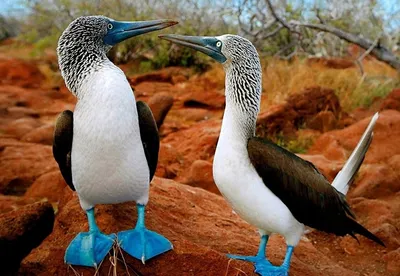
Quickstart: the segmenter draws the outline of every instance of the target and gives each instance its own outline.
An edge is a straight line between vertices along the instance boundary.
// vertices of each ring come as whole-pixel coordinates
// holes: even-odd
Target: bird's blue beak
[[[139,35],[154,31],[159,30],[178,24],[178,22],[170,20],[163,20],[141,21],[131,22],[110,20],[108,27],[108,31],[103,40],[108,45],[112,46],[129,38]]]
[[[228,59],[222,54],[221,49],[222,43],[218,39],[214,37],[191,36],[175,35],[159,35],[159,38],[167,40],[177,44],[189,47],[204,53],[214,59],[220,63],[223,63]]]

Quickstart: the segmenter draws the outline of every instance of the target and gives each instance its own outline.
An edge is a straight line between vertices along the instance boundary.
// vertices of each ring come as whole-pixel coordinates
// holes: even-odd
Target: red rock
[[[352,186],[353,188],[349,194],[353,197],[358,197],[375,198],[390,195],[400,190],[400,183],[399,164],[395,170],[386,164],[369,164],[365,165],[360,169],[359,176],[356,183]]]
[[[175,162],[178,157],[178,155],[177,151],[173,146],[169,144],[161,143],[160,146],[159,156],[158,163],[156,171],[156,176],[172,179],[176,177],[178,169],[174,170],[175,169],[171,168]]]
[[[396,204],[391,204],[389,200],[373,199],[368,199],[361,197],[352,197],[349,201],[354,212],[359,214],[359,219],[365,220],[369,218],[368,223],[368,228],[374,229],[379,227],[386,223],[396,225],[400,223],[400,219],[396,216],[397,208]]]
[[[299,93],[293,94],[288,97],[287,101],[293,108],[298,114],[306,120],[309,118],[322,111],[332,111],[336,118],[340,113],[341,109],[340,105],[339,100],[335,93],[333,89],[324,88],[316,86],[307,88]]]
[[[42,174],[59,169],[53,157],[51,146],[21,142],[14,139],[0,139],[0,149],[3,149],[0,153],[0,193],[11,195],[22,195],[33,182],[38,177]]]
[[[400,248],[400,231],[397,227],[392,224],[388,223],[385,223],[376,228],[372,229],[372,233],[379,237],[384,243],[388,250],[391,250],[395,249]]]
[[[12,135],[19,139],[20,139],[25,135],[34,129],[42,125],[41,124],[37,119],[35,119],[27,117],[25,118],[21,118],[9,123],[5,129],[5,133]]]
[[[175,132],[162,139],[162,144],[159,155],[159,164],[156,174],[159,176],[165,176],[163,173],[172,168],[175,176],[172,178],[178,181],[185,181],[189,172],[190,167],[195,160],[202,160],[211,161],[213,157],[216,148],[216,144],[218,139],[221,125],[221,121],[211,120],[210,120],[194,124],[191,128]]]
[[[224,108],[225,104],[225,98],[224,94],[219,92],[215,90],[210,90],[204,91],[202,86],[197,88],[193,87],[192,86],[191,93],[185,96],[183,100],[184,107],[202,108],[209,109],[220,109]]]
[[[52,230],[54,221],[54,212],[52,207],[49,203],[43,202],[24,206],[15,211],[4,213],[0,215],[0,262],[2,273],[8,274],[17,271],[21,261],[33,248],[37,247]]]
[[[207,120],[213,117],[214,115],[210,110],[201,108],[182,108],[174,112],[174,116],[178,116],[187,122],[198,122],[202,121]]]
[[[353,124],[357,122],[358,121],[353,114],[349,114],[345,112],[342,112],[339,119],[337,123],[337,127],[338,129],[342,129],[348,127]],[[373,112],[368,116],[371,116],[375,113]],[[368,117],[367,115],[366,117]]]
[[[270,135],[274,135],[278,133],[281,133],[286,136],[294,135],[297,129],[295,125],[295,121],[298,116],[296,112],[288,103],[284,103],[284,104],[272,106],[266,111],[268,112],[260,113],[257,120],[257,135],[262,137],[266,137]]]
[[[190,74],[190,69],[186,68],[176,67],[169,67],[153,72],[139,75],[129,78],[129,80],[130,84],[134,86],[140,84],[138,83],[147,82],[166,82],[175,84],[176,83],[181,82],[187,79]]]
[[[295,136],[294,134],[304,123],[308,126],[308,123],[319,119],[313,119],[318,113],[323,112],[333,114],[334,120],[331,115],[326,124],[328,129],[336,125],[336,121],[339,117],[341,110],[340,104],[338,98],[332,89],[327,89],[319,87],[310,87],[299,93],[291,95],[287,98],[285,103],[270,107],[268,111],[260,114],[257,121],[257,134],[264,137],[281,133],[285,136]],[[326,121],[326,115],[319,115],[324,117]],[[314,122],[314,126],[318,123]]]
[[[396,138],[388,139],[388,137],[400,137],[400,112],[392,110],[388,110],[380,113],[379,117],[374,130],[374,137],[363,164],[374,163],[379,163],[390,159],[392,156],[400,154],[400,148],[398,145]],[[348,153],[343,157],[339,154],[337,160],[344,158],[345,161],[352,151],[354,149],[370,121],[370,117],[362,120],[342,130],[337,130],[326,133],[320,136],[315,143],[310,149],[308,153],[312,154],[317,153],[322,153],[330,159],[334,159],[327,156],[327,149],[331,144],[333,148],[339,148],[341,152],[343,150]],[[336,145],[333,145],[333,140]]]
[[[192,163],[192,164],[189,171],[189,175],[187,176],[188,180],[184,183],[194,187],[198,187],[214,193],[216,194],[220,194],[220,193],[215,183],[213,178],[212,163],[207,161],[201,160],[197,160]]]
[[[332,135],[332,131],[323,135],[322,135],[316,140],[313,146],[309,149],[307,153],[311,155],[321,155],[325,156],[328,160],[333,160],[338,162],[342,162],[344,164],[348,156],[346,150],[341,147],[339,143],[339,141],[336,135]]]
[[[18,106],[12,106],[7,108],[7,113],[4,115],[7,116],[9,118],[15,119],[19,119],[25,117],[39,118],[39,114],[37,111],[30,108]]]
[[[0,59],[0,78],[2,84],[11,84],[26,87],[40,87],[41,83],[45,80],[45,77],[40,71],[34,62],[30,62],[17,59]]]
[[[76,100],[69,91],[61,92],[52,90],[40,89],[25,89],[20,87],[7,85],[0,86],[0,107],[4,104],[9,107],[10,106],[28,107],[34,110],[41,116],[52,116],[52,120],[61,112],[66,109],[73,110]],[[60,98],[56,97],[52,98],[60,93],[64,93],[69,96],[67,96]],[[4,97],[2,100],[2,96]]]
[[[368,117],[372,117],[376,111],[371,110],[366,108],[360,107],[355,109],[352,112],[352,117],[354,117],[356,121],[359,121]]]
[[[400,273],[400,248],[399,248],[396,250],[392,251],[384,256],[384,260],[385,259],[387,263],[387,267],[386,268],[388,272],[393,273],[399,275]]]
[[[36,200],[31,198],[25,198],[17,196],[9,196],[1,195],[0,193],[0,214],[8,212],[17,210],[22,207],[28,204],[31,204],[36,202]]]
[[[49,202],[56,203],[59,201],[64,189],[67,185],[59,170],[47,173],[46,173],[37,178],[33,183],[27,190],[24,195],[25,198],[34,198],[41,199],[46,198]]]
[[[142,83],[135,85],[134,95],[135,93],[136,100],[142,100],[148,102],[150,98],[154,95],[159,94],[157,93],[170,94],[174,90],[174,86],[172,84],[164,82],[140,82]]]
[[[306,124],[307,127],[316,130],[323,132],[326,132],[335,129],[337,126],[338,122],[333,112],[329,111],[320,111],[316,116],[311,118]]]
[[[394,109],[400,111],[400,88],[396,89],[394,89],[385,99],[381,104],[380,106],[380,110],[390,109]]]
[[[164,121],[164,120],[172,106],[174,101],[173,97],[167,94],[161,93],[160,93],[153,96],[149,99],[148,104],[152,112],[158,127],[159,129]]]
[[[175,75],[177,76],[172,76],[172,79],[171,80],[173,84],[181,83],[187,81],[187,77],[182,75]]]
[[[239,261],[229,261],[225,253],[254,254],[257,250],[259,236],[255,229],[240,219],[221,197],[200,189],[178,184],[164,179],[155,178],[151,187],[150,201],[147,207],[147,227],[164,235],[174,244],[174,250],[161,255],[143,264],[124,254],[130,272],[145,275],[236,275],[241,271],[247,275],[255,275],[251,264]],[[42,275],[50,274],[68,275],[68,267],[63,263],[64,250],[76,234],[87,229],[86,217],[80,207],[76,196],[71,197],[72,191],[65,189],[63,198],[70,198],[59,210],[52,234],[37,248],[32,251],[23,261],[19,272],[23,274]],[[326,276],[337,275],[358,275],[356,271],[352,271],[352,263],[346,263],[347,268],[333,261],[318,250],[309,242],[301,241],[293,255],[290,273],[295,276],[304,275],[321,275],[321,270]],[[116,205],[103,205],[96,208],[96,216],[99,227],[106,233],[116,232],[131,228],[136,220],[136,210],[134,202]],[[273,235],[268,245],[268,255],[272,263],[279,265],[282,261],[286,247],[282,238]],[[99,271],[100,275],[109,273],[110,261],[106,257]],[[74,267],[78,274],[93,275],[94,270],[90,268]],[[126,274],[125,265],[119,261],[116,267],[117,273]],[[375,256],[379,264],[378,268],[385,267],[385,263],[382,259]]]
[[[27,142],[44,144],[48,145],[52,145],[53,143],[54,128],[54,124],[48,124],[44,125],[34,129],[26,134],[21,138],[21,141],[25,141]]]

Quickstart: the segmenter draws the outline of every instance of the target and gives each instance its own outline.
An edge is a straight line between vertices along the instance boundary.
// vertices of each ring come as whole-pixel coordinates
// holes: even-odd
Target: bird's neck
[[[88,45],[76,46],[78,47],[65,48],[57,54],[58,56],[61,74],[65,81],[67,87],[73,94],[79,98],[79,91],[82,86],[87,80],[90,75],[94,72],[99,71],[105,64],[111,63],[107,57],[105,52],[95,47],[88,47]]]
[[[86,78],[86,79],[82,84],[77,91],[77,95],[79,102],[83,105],[88,105],[107,110],[123,109],[124,105],[132,105],[135,101],[134,95],[131,87],[124,73],[120,68],[116,66],[110,61],[105,61],[96,71],[92,71]]]
[[[225,84],[226,106],[222,123],[221,136],[222,139],[235,140],[241,143],[247,144],[247,140],[255,135],[256,122],[260,107],[261,93],[261,66],[257,63],[251,67],[229,65],[225,66],[226,78]]]

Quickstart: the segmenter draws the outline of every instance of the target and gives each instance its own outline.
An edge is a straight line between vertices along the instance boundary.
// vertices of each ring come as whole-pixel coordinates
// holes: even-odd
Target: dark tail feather
[[[357,233],[379,244],[385,247],[384,243],[377,237],[361,225],[352,219],[349,218],[348,220],[350,225],[350,229],[352,229],[353,233],[349,234],[355,238],[354,233]]]

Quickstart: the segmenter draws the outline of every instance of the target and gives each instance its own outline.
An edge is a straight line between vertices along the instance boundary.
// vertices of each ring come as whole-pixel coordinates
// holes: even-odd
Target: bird
[[[56,121],[53,140],[53,155],[67,184],[77,193],[81,207],[86,213],[90,231],[79,233],[67,247],[64,258],[65,264],[97,267],[108,253],[116,240],[124,251],[143,262],[149,259],[172,249],[172,244],[168,239],[157,233],[147,229],[145,225],[145,208],[149,198],[149,184],[154,175],[158,161],[159,141],[158,131],[153,115],[147,104],[140,101],[136,102],[135,97],[124,73],[107,58],[107,52],[116,44],[132,37],[169,27],[179,22],[169,20],[130,21],[119,21],[100,15],[78,17],[72,21],[59,37],[57,49],[59,67],[67,88],[78,99],[74,111],[66,110],[59,115]],[[107,235],[100,231],[95,218],[95,204],[113,204],[134,201],[137,205],[138,218],[135,228],[114,234]]]
[[[361,164],[372,140],[374,127],[379,115],[375,114],[354,151],[331,185],[313,164],[268,140],[255,136],[257,116],[260,110],[262,86],[262,72],[259,56],[253,44],[247,39],[237,35],[225,35],[212,37],[165,34],[158,36],[175,44],[192,48],[206,54],[223,65],[225,72],[225,93],[226,101],[221,130],[213,162],[213,176],[216,184],[221,193],[238,215],[250,224],[258,228],[261,236],[258,252],[255,256],[244,256],[228,254],[228,257],[254,263],[256,273],[263,275],[287,275],[293,250],[303,234],[306,226],[341,236],[348,234],[354,237],[358,233],[384,246],[380,239],[356,222],[354,214],[346,201],[345,195]],[[265,252],[269,236],[274,233],[280,234],[285,238],[287,249],[283,263],[279,266],[272,265],[266,258]]]

